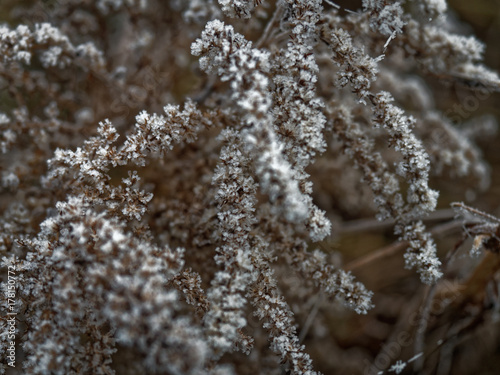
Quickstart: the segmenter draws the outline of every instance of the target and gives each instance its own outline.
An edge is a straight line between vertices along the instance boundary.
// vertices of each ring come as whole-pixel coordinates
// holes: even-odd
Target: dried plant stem
[[[275,32],[275,26],[281,17],[283,13],[283,3],[279,1],[274,12],[272,16],[268,22],[264,31],[259,39],[255,44],[255,48],[262,48],[265,44],[267,41],[272,32]]]
[[[313,305],[301,330],[299,336],[299,342],[302,343],[307,334],[315,319],[318,313],[320,307],[323,302],[324,302],[325,298],[325,294],[321,291],[317,296]]]
[[[407,241],[399,241],[383,248],[373,251],[367,255],[354,260],[346,264],[343,268],[349,271],[352,271],[366,266],[377,260],[389,257],[405,249],[408,245]],[[436,226],[430,230],[431,234],[435,236],[444,236],[454,232],[463,226],[463,221],[459,220],[455,220],[450,222]]]
[[[341,234],[345,234],[369,231],[376,231],[386,229],[394,226],[395,222],[394,220],[388,220],[380,221],[376,219],[361,219],[344,222],[336,231],[336,233]],[[427,222],[448,220],[454,218],[456,215],[456,211],[452,209],[442,209],[429,213],[424,219],[423,217],[422,221]]]

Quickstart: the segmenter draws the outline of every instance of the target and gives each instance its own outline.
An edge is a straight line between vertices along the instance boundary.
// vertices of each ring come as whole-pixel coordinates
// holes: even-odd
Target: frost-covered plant
[[[335,2],[316,0],[169,0],[61,0],[52,2],[33,1],[4,5],[9,22],[0,25],[0,81],[3,87],[0,120],[0,173],[1,181],[0,254],[3,268],[16,270],[16,291],[2,296],[4,317],[15,298],[17,371],[32,374],[281,374],[316,374],[313,358],[328,372],[331,360],[321,360],[325,350],[339,353],[341,347],[321,334],[331,322],[347,314],[340,305],[369,317],[375,297],[325,246],[348,219],[370,215],[391,226],[398,242],[406,248],[405,267],[415,269],[423,283],[435,286],[444,274],[435,243],[424,222],[437,209],[438,191],[430,182],[431,176],[452,177],[469,188],[486,189],[489,169],[466,129],[457,127],[439,111],[430,88],[421,77],[458,81],[492,92],[500,87],[500,78],[480,63],[485,46],[473,38],[457,34],[444,0],[400,1],[363,0],[360,9],[347,11]],[[0,374],[8,368],[7,318],[2,321]],[[489,238],[479,235],[475,253]],[[404,369],[401,361],[389,371]]]

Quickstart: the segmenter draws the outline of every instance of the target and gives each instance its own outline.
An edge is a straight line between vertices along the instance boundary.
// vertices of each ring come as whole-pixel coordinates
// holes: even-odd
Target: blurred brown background
[[[454,10],[457,17],[466,24],[470,25],[470,31],[486,44],[486,48],[484,61],[487,66],[500,73],[500,0],[478,0],[474,1],[462,0],[452,0],[447,3]],[[492,183],[490,188],[485,194],[478,197],[476,205],[485,210],[500,217],[500,138],[498,134],[495,138],[480,142],[479,144],[483,151],[492,168]],[[481,103],[477,111],[478,115],[482,113],[494,114],[500,124],[500,94],[496,93],[487,100]]]

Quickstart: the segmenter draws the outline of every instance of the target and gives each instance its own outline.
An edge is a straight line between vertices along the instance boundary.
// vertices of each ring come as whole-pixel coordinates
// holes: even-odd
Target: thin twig
[[[330,0],[323,0],[324,2],[337,9],[341,9],[341,7],[335,3]]]
[[[213,91],[217,81],[215,76],[209,76],[209,77],[206,82],[205,85],[201,91],[197,96],[193,98],[193,101],[200,105],[203,104]]]
[[[302,343],[310,328],[319,310],[319,308],[324,300],[324,294],[325,293],[321,292],[320,293],[317,297],[313,306],[299,335],[299,343]]]
[[[395,325],[391,333],[387,339],[384,345],[375,358],[372,363],[375,364],[379,364],[378,366],[372,365],[371,369],[380,371],[386,370],[395,358],[390,358],[393,356],[391,346],[398,342],[398,338],[402,332],[411,333],[412,329],[413,329],[411,325],[412,321],[410,318],[412,312],[416,311],[420,305],[422,300],[422,296],[420,292],[416,292],[414,296],[403,308]],[[386,358],[389,354],[389,362],[387,359],[381,360],[382,355]],[[416,360],[420,357],[414,357],[410,360]]]
[[[415,334],[414,353],[415,354],[423,352],[425,347],[425,333],[427,329],[427,324],[429,320],[430,313],[430,309],[436,293],[437,289],[437,283],[431,286],[427,286],[426,290],[425,301],[421,316],[419,322],[419,326]],[[445,272],[449,263],[460,247],[463,243],[465,238],[464,236],[448,253],[443,262],[442,266],[443,272]],[[422,371],[424,363],[424,359],[422,358],[415,362],[414,367],[414,371]]]
[[[400,241],[390,245],[374,251],[367,255],[354,260],[343,267],[345,270],[350,271],[364,266],[371,263],[375,260],[391,256],[406,248],[408,245],[408,241]],[[463,225],[463,220],[454,220],[435,227],[430,230],[432,235],[437,236],[446,235],[447,233],[455,231],[457,228],[461,228]]]
[[[475,208],[468,206],[461,202],[453,202],[455,203],[451,203],[452,207],[457,207],[461,209],[471,215],[476,217],[477,218],[484,218],[494,223],[500,223],[500,219],[496,217],[485,212],[479,210]]]
[[[267,24],[265,29],[263,33],[259,39],[255,44],[256,49],[257,48],[261,48],[268,38],[272,30],[274,25],[283,12],[283,7],[282,3],[278,3],[278,4],[273,14],[273,15]]]
[[[358,220],[353,220],[342,224],[342,225],[336,232],[341,234],[348,233],[376,230],[380,230],[385,228],[389,228],[395,225],[395,221],[393,220],[378,221],[377,219],[362,219]],[[454,209],[441,209],[430,213],[421,220],[425,222],[434,221],[449,220],[454,218],[457,214]]]
[[[423,309],[419,320],[419,324],[415,334],[414,349],[414,355],[419,353],[424,352],[425,346],[425,333],[427,329],[427,324],[429,319],[431,304],[434,298],[436,292],[436,288],[437,284],[430,286],[426,286],[424,294],[424,300]],[[413,364],[414,371],[420,371],[423,369],[424,361],[424,356],[415,361],[414,366]]]

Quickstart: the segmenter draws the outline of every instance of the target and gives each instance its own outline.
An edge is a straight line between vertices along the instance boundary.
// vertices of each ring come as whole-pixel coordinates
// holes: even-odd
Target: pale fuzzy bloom
[[[32,36],[28,27],[24,25],[20,25],[14,30],[10,30],[7,26],[3,25],[0,28],[0,51],[2,54],[4,61],[9,61],[10,59],[25,62],[23,63],[29,64],[31,59],[31,52],[28,51],[32,46]]]
[[[218,0],[220,6],[224,14],[229,17],[236,18],[234,17],[245,18],[251,18],[251,12],[254,7],[256,2],[253,0]]]
[[[394,372],[395,374],[399,374],[403,371],[406,366],[406,363],[400,360],[397,361],[397,362],[390,367],[388,371],[390,372]]]
[[[432,18],[440,16],[442,16],[446,13],[447,9],[447,5],[446,0],[423,0],[425,1],[421,1],[419,5],[422,11],[428,16]]]
[[[105,63],[102,53],[91,42],[79,45],[72,44],[69,38],[65,35],[57,28],[48,23],[35,24],[33,32],[27,26],[21,25],[15,30],[10,30],[5,26],[0,26],[0,50],[4,62],[19,61],[28,64],[32,63],[32,56],[36,53],[40,54],[40,61],[45,68],[52,67],[57,67],[61,69],[68,67],[72,63],[97,71],[101,71],[104,67]]]
[[[432,24],[421,24],[414,20],[410,20],[406,27],[406,32],[401,38],[401,42],[407,45],[406,51],[409,55],[414,56],[415,60],[426,69],[439,77],[446,78],[448,77],[461,80],[474,86],[478,85],[483,86],[492,91],[496,91],[500,84],[500,79],[497,73],[492,71],[480,64],[485,48],[484,44],[477,40],[476,38],[453,34],[446,29],[446,23],[440,27]],[[443,57],[439,53],[444,50],[448,51]]]
[[[410,185],[407,194],[407,200],[412,206],[412,210],[407,214],[409,218],[413,217],[418,218],[425,214],[434,210],[437,203],[438,192],[431,190],[428,186],[428,182],[430,166],[429,158],[420,140],[415,137],[411,130],[415,120],[411,117],[406,116],[401,109],[391,104],[393,100],[392,96],[386,92],[381,92],[372,98],[373,104],[375,105],[374,122],[386,129],[389,135],[389,144],[402,154],[403,160],[398,164],[397,169],[398,174],[405,178]]]
[[[409,245],[404,257],[408,268],[416,267],[422,282],[426,284],[434,284],[438,279],[442,277],[442,273],[440,270],[441,263],[437,257],[435,244],[430,235],[421,221],[417,221],[402,228],[402,240],[408,241]]]
[[[344,305],[360,314],[366,314],[373,306],[371,299],[373,295],[362,283],[355,281],[354,277],[349,273],[335,267],[327,262],[325,253],[321,252],[320,250],[308,251],[308,244],[299,233],[294,233],[285,224],[281,218],[273,215],[268,206],[261,207],[263,213],[269,221],[266,225],[269,229],[269,233],[263,238],[268,238],[267,242],[272,242],[272,246],[270,250],[278,254],[299,274],[303,275],[306,280],[310,280],[326,294],[337,299]],[[282,238],[280,241],[273,238],[277,235]],[[273,253],[266,255],[270,258]]]
[[[467,62],[456,66],[452,73],[457,77],[471,82],[472,85],[477,84],[479,87],[483,86],[487,89],[493,92],[500,83],[500,78],[498,73],[492,71],[483,65]]]
[[[406,210],[397,177],[390,170],[387,164],[379,153],[375,152],[373,143],[354,121],[348,109],[342,106],[338,108],[330,108],[332,121],[332,128],[336,137],[342,142],[343,148],[345,153],[354,160],[363,173],[364,179],[370,187],[374,195],[374,202],[378,210],[377,218],[380,220],[401,217],[405,215]]]
[[[293,318],[293,313],[277,287],[277,281],[274,276],[274,272],[265,261],[270,254],[265,249],[261,248],[261,255],[259,256],[254,252],[251,257],[252,261],[260,272],[260,276],[256,277],[249,290],[248,295],[256,309],[255,314],[259,319],[264,321],[263,327],[268,331],[271,341],[271,349],[281,356],[281,361],[288,363],[292,373],[297,374],[317,375],[321,374],[313,370],[311,357],[304,351],[304,347],[300,344]],[[268,246],[264,241],[259,245]]]
[[[183,17],[187,22],[199,24],[203,21],[205,22],[217,18],[221,18],[221,11],[217,4],[217,0],[190,0],[188,1],[182,0],[179,1],[179,5],[186,9],[183,12]]]
[[[475,182],[475,186],[480,190],[484,190],[488,188],[490,184],[489,168],[482,158],[481,152],[477,146],[472,142],[473,136],[464,133],[463,129],[453,126],[446,118],[435,112],[429,112],[422,119],[423,124],[421,132],[425,138],[424,139],[429,155],[432,167],[431,172],[435,175],[449,175],[454,178],[472,178]],[[478,119],[478,126],[484,123],[486,127],[490,127],[489,132],[494,131],[496,125],[496,121],[487,125],[487,117],[484,122]]]
[[[397,166],[396,172],[410,184],[408,188],[406,202],[402,198],[397,180],[388,170],[387,166],[377,153],[370,152],[372,145],[352,122],[352,117],[344,107],[332,111],[333,121],[333,129],[343,143],[346,151],[362,169],[364,176],[375,195],[374,200],[379,209],[379,219],[393,218],[396,220],[395,232],[410,243],[405,259],[407,267],[416,267],[424,283],[433,283],[442,275],[439,270],[440,262],[436,255],[436,248],[432,239],[421,222],[408,223],[417,219],[434,210],[437,203],[437,192],[428,188],[428,182],[430,165],[428,157],[421,143],[410,130],[414,120],[405,116],[401,110],[391,104],[392,98],[388,93],[383,92],[371,98],[375,107],[375,122],[383,126],[388,131],[390,144],[403,155],[403,159]]]
[[[4,113],[0,113],[0,125],[4,125],[9,123],[10,120],[8,116]]]
[[[250,232],[255,224],[256,185],[251,177],[246,177],[243,172],[249,166],[249,161],[241,151],[242,143],[238,133],[228,130],[222,133],[221,138],[226,144],[221,151],[220,157],[221,161],[217,167],[212,182],[217,188],[216,200],[220,211],[218,215],[218,225],[223,241],[222,245],[216,249],[216,262],[223,269],[217,272],[207,293],[207,298],[210,304],[210,308],[204,318],[204,322],[209,338],[209,343],[218,357],[222,356],[226,352],[234,350],[240,338],[239,331],[246,326],[246,320],[243,313],[246,303],[245,292],[254,275],[255,267],[250,258],[252,250],[250,243]],[[250,352],[251,342],[242,351]]]
[[[191,47],[193,55],[200,56],[200,67],[208,72],[216,72],[220,75],[222,80],[230,80],[233,93],[232,97],[245,113],[244,119],[247,125],[246,129],[242,130],[242,137],[245,141],[244,146],[248,153],[254,156],[261,187],[273,202],[278,202],[279,209],[284,212],[288,220],[295,222],[304,221],[308,215],[308,209],[306,199],[299,189],[294,170],[284,157],[282,147],[274,131],[270,114],[271,98],[268,75],[270,70],[269,53],[252,48],[251,42],[246,41],[242,35],[235,33],[231,26],[225,26],[221,21],[213,21],[208,23],[200,38]]]
[[[326,121],[325,117],[322,111],[324,104],[316,94],[317,74],[319,70],[312,47],[315,43],[317,29],[316,24],[323,8],[320,1],[300,2],[287,2],[291,8],[291,16],[289,20],[291,26],[292,39],[288,42],[286,50],[278,56],[276,67],[274,71],[273,81],[280,96],[279,105],[272,108],[274,119],[274,123],[283,145],[283,152],[286,156],[288,161],[293,165],[294,177],[298,182],[309,212],[306,224],[312,242],[320,241],[330,234],[331,224],[323,211],[316,207],[310,196],[312,192],[312,184],[306,180],[310,177],[304,169],[313,162],[315,157],[324,151],[326,145],[322,134]]]
[[[313,242],[317,242],[322,240],[331,233],[331,223],[326,216],[324,211],[315,206],[310,200],[310,216],[307,225],[308,230],[309,228],[309,237]]]
[[[109,324],[117,343],[127,346],[133,345],[145,354],[144,365],[152,371],[184,372],[195,374],[200,371],[209,352],[200,329],[192,326],[188,318],[174,313],[180,312],[179,297],[176,292],[165,288],[168,282],[183,266],[182,250],[161,249],[143,239],[140,244],[128,233],[124,232],[124,224],[114,219],[108,219],[105,214],[96,212],[86,204],[84,198],[75,196],[57,204],[58,216],[42,223],[40,235],[28,245],[38,252],[29,257],[29,262],[36,264],[44,263],[32,277],[43,280],[54,271],[54,283],[41,282],[34,290],[27,289],[21,292],[27,298],[34,301],[35,311],[42,312],[46,309],[57,311],[57,329],[39,313],[28,319],[36,328],[29,332],[31,340],[25,343],[24,348],[31,353],[25,365],[35,373],[44,373],[54,363],[58,363],[57,373],[66,373],[73,366],[79,366],[80,361],[85,361],[85,347],[74,333],[86,334],[98,341],[95,330],[99,331],[103,324]],[[80,364],[90,371],[107,368],[111,362],[109,358],[116,351],[113,339],[109,348],[103,342],[102,357],[97,362]],[[59,248],[50,249],[47,242],[61,233]],[[39,291],[44,288],[51,290],[55,297],[47,302]],[[38,340],[42,341],[35,352],[32,347]],[[94,309],[105,301],[109,302],[101,309]],[[80,281],[70,275],[76,272],[80,275]],[[71,344],[71,350],[67,350],[63,342]],[[101,345],[95,345],[94,350],[98,353]],[[43,330],[53,326],[49,334]],[[169,335],[158,334],[169,330]],[[176,359],[181,354],[184,360]],[[141,302],[135,305],[134,300]],[[161,347],[169,349],[165,352]]]
[[[18,176],[14,173],[10,172],[11,173],[4,173],[6,172],[2,173],[1,183],[3,187],[8,187],[6,188],[14,189],[18,186],[20,181],[19,180]]]
[[[128,137],[124,144],[117,152],[115,159],[114,164],[125,164],[129,162],[135,163],[139,165],[144,165],[146,155],[150,154],[158,157],[172,149],[175,143],[192,142],[196,139],[196,133],[202,129],[211,125],[210,116],[205,116],[196,106],[192,101],[188,100],[185,104],[182,112],[180,106],[172,105],[168,105],[164,107],[164,114],[150,114],[145,111],[143,111],[136,116],[136,131]],[[148,143],[141,142],[144,138],[148,140]]]
[[[96,6],[103,14],[107,14],[111,12],[115,12],[119,11],[122,7],[129,7],[135,10],[143,11],[147,8],[149,0],[96,0]]]
[[[403,160],[397,166],[397,171],[409,184],[406,200],[409,208],[401,216],[396,218],[403,227],[401,231],[396,225],[396,234],[402,233],[402,239],[410,241],[410,247],[405,256],[406,264],[409,268],[416,266],[423,283],[433,284],[442,274],[439,270],[441,263],[437,257],[435,245],[429,234],[425,232],[425,228],[419,220],[411,225],[405,225],[410,221],[419,219],[435,209],[437,202],[438,192],[429,188],[428,184],[430,165],[429,158],[422,144],[411,131],[414,120],[404,115],[401,109],[391,104],[392,98],[386,91],[375,96],[373,100],[375,107],[375,122],[381,124],[388,131],[390,144],[402,154]]]
[[[309,254],[302,250],[298,250],[294,255],[294,262],[302,273],[312,278],[316,285],[320,286],[327,294],[338,299],[346,306],[354,310],[359,314],[366,314],[374,306],[371,300],[374,292],[368,291],[362,283],[354,281],[354,277],[349,273],[341,269],[337,270],[332,266],[327,264],[325,258],[325,254],[318,250],[316,250]]]
[[[390,5],[386,1],[380,0],[363,0],[363,8],[368,14],[370,22],[370,27],[385,36],[392,36],[392,38],[397,34],[401,33],[405,23],[403,19],[403,10],[398,0]]]
[[[378,73],[378,63],[382,58],[373,58],[366,54],[363,48],[359,48],[354,45],[351,37],[344,29],[336,29],[331,32],[329,44],[333,52],[333,61],[342,68],[338,75],[338,84],[342,87],[350,84],[362,103],[366,103],[366,98],[370,93],[370,88]]]

